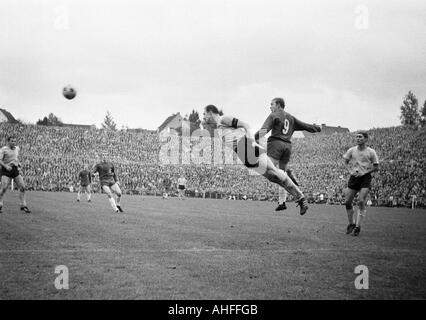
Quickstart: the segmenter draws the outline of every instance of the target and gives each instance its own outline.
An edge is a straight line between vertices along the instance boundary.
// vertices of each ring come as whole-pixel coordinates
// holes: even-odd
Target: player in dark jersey
[[[244,165],[249,168],[262,175],[270,181],[283,187],[293,195],[297,203],[300,207],[300,214],[304,215],[308,209],[304,195],[301,191],[288,176],[284,171],[275,166],[267,155],[266,151],[262,146],[255,142],[255,136],[249,125],[241,120],[231,116],[221,115],[216,106],[212,105],[207,105],[204,110],[203,128],[214,124],[219,130],[219,137],[224,140],[225,146],[233,150]]]
[[[92,174],[88,169],[86,165],[83,170],[78,174],[79,187],[77,195],[77,199],[78,203],[80,201],[81,193],[83,190],[87,195],[87,201],[91,203],[91,192]]]
[[[260,130],[255,134],[256,142],[272,130],[271,134],[267,142],[267,154],[275,165],[284,170],[297,186],[299,185],[292,172],[287,166],[291,155],[291,138],[295,130],[296,131],[307,131],[312,133],[321,131],[321,127],[317,125],[313,125],[302,122],[290,114],[284,111],[285,103],[283,98],[274,98],[270,105],[271,113],[265,121]],[[279,186],[279,204],[275,211],[285,210],[287,193],[285,189]]]
[[[115,212],[123,212],[123,209],[121,207],[120,202],[122,194],[117,178],[114,167],[112,163],[107,161],[105,157],[100,163],[96,164],[93,170],[93,174],[98,173],[101,186],[102,190],[107,194],[110,203],[112,207]],[[112,193],[115,193],[117,197],[115,201]]]
[[[163,195],[163,199],[167,199],[168,197],[168,193],[170,189],[172,182],[169,177],[166,176],[163,180],[163,186],[164,190]]]

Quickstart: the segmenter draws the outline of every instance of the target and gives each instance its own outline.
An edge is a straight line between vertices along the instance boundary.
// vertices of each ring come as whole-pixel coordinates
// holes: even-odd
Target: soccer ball
[[[74,98],[75,98],[77,92],[76,91],[71,85],[68,85],[63,88],[63,94],[65,98],[70,100]]]

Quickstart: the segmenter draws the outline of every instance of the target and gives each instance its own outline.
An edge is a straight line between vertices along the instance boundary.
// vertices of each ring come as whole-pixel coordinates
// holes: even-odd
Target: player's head
[[[204,118],[204,122],[208,124],[211,123],[216,123],[216,120],[220,113],[217,107],[213,105],[208,105],[204,108],[204,112],[203,114]]]
[[[358,144],[363,144],[367,142],[368,138],[368,133],[366,131],[360,130],[361,131],[357,131],[356,136],[357,145]]]
[[[102,162],[107,162],[109,157],[108,154],[108,152],[104,151],[101,153],[101,158]]]
[[[10,136],[7,138],[7,142],[10,148],[13,148],[11,149],[15,148],[16,144],[17,140],[16,142],[16,137],[14,136]]]
[[[285,107],[285,102],[283,98],[279,97],[272,99],[270,106],[271,111],[274,112],[278,110],[278,108],[280,108],[284,109]]]

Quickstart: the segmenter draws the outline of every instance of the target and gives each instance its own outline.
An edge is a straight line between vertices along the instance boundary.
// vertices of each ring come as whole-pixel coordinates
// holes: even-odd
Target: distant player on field
[[[291,138],[295,130],[296,131],[307,131],[312,133],[321,131],[321,127],[317,125],[313,125],[302,122],[290,114],[284,111],[285,103],[283,98],[274,98],[271,102],[270,107],[271,113],[265,121],[260,130],[255,134],[256,142],[272,130],[271,134],[267,142],[267,154],[274,164],[274,165],[287,172],[288,175],[298,187],[299,185],[292,173],[290,169],[286,169],[290,159],[292,146],[291,143]],[[284,188],[280,187],[278,189],[279,193],[278,206],[275,210],[278,211],[287,209],[286,204],[287,193]]]
[[[123,212],[123,209],[121,207],[120,202],[122,194],[117,178],[114,167],[112,163],[107,161],[104,156],[103,159],[100,163],[96,164],[93,170],[93,174],[98,173],[99,175],[100,184],[102,189],[107,195],[109,199],[111,206],[115,212]],[[112,193],[115,193],[117,197],[115,201]]]
[[[166,176],[163,180],[163,186],[164,190],[163,195],[163,199],[167,199],[168,197],[168,193],[170,189],[172,183],[169,177]]]
[[[225,115],[221,116],[216,106],[212,105],[207,105],[204,110],[204,124],[216,124],[220,134],[225,140],[225,145],[232,149],[245,166],[254,170],[265,177],[270,181],[278,184],[286,189],[296,199],[296,203],[300,206],[300,215],[305,214],[308,209],[304,195],[284,171],[276,167],[268,156],[264,148],[256,143],[254,134],[248,124],[236,118]]]
[[[81,193],[83,190],[87,195],[87,201],[91,203],[91,189],[92,177],[92,173],[89,171],[87,166],[85,166],[83,170],[79,172],[78,179],[79,183],[79,187],[77,195],[77,199],[78,203],[80,201]]]
[[[177,187],[178,189],[178,199],[180,199],[180,200],[185,198],[185,193],[187,181],[185,177],[182,174],[178,179]]]
[[[0,193],[0,213],[2,213],[3,203],[3,198],[12,180],[15,182],[19,190],[19,195],[21,210],[25,213],[31,213],[26,204],[25,193],[25,184],[22,176],[21,169],[21,165],[18,159],[19,150],[20,150],[18,146],[16,146],[16,137],[10,136],[7,140],[8,144],[0,149],[0,174],[1,178]]]
[[[345,202],[349,223],[347,227],[347,234],[353,233],[354,236],[358,236],[360,232],[362,221],[366,215],[366,199],[370,189],[371,189],[371,182],[372,178],[371,173],[375,172],[379,170],[379,162],[378,157],[374,149],[366,146],[368,135],[366,131],[359,131],[356,135],[357,146],[350,148],[343,156],[344,159],[350,173],[350,177],[348,183],[348,187],[345,194]],[[358,205],[359,209],[355,221],[354,218],[353,199],[359,191],[359,198]]]

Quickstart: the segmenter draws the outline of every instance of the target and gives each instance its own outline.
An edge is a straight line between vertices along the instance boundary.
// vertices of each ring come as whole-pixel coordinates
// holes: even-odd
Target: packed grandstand
[[[171,195],[175,192],[177,179],[182,174],[187,178],[188,196],[214,198],[228,198],[260,200],[274,200],[277,196],[277,187],[261,177],[250,173],[245,167],[235,165],[189,164],[178,165],[162,164],[159,158],[160,150],[164,143],[156,132],[145,130],[137,132],[126,130],[113,131],[109,130],[65,127],[52,127],[6,123],[0,123],[0,140],[3,146],[6,141],[6,136],[15,135],[21,149],[20,158],[24,175],[28,190],[61,191],[75,191],[77,186],[77,175],[85,165],[92,166],[99,160],[98,156],[107,154],[110,161],[114,163],[124,194],[133,194],[160,195],[163,190],[163,179],[167,177],[172,181]],[[414,197],[417,207],[426,207],[426,178],[425,174],[426,130],[401,126],[369,130],[369,146],[376,150],[380,159],[380,172],[375,176],[370,197],[371,205],[382,206],[402,206],[411,207]],[[320,134],[293,139],[293,148],[290,167],[298,178],[304,192],[310,202],[336,204],[344,202],[344,191],[348,177],[342,158],[345,151],[355,144],[353,133],[337,133],[329,135]],[[99,192],[99,187],[95,179],[94,188],[95,192]]]

